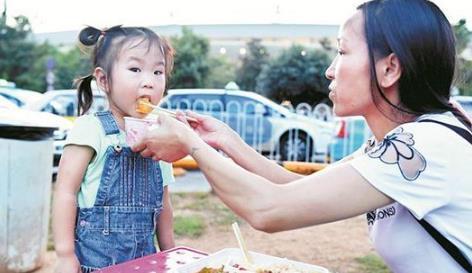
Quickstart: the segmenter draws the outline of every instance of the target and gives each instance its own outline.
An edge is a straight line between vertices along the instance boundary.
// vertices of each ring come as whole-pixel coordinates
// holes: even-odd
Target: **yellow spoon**
[[[172,111],[168,110],[152,104],[150,103],[148,98],[139,98],[137,102],[136,111],[139,113],[148,114],[152,112],[155,109],[159,112],[165,113],[175,118],[177,117],[176,113]],[[199,122],[195,118],[189,117],[186,116],[186,119],[191,122],[197,123]]]

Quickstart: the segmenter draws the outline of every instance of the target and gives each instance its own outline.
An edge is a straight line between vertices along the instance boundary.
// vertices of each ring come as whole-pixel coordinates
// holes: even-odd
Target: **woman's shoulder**
[[[400,125],[387,134],[383,140],[383,142],[403,146],[413,147],[421,151],[436,151],[442,154],[446,149],[450,151],[458,151],[464,148],[466,142],[458,140],[463,138],[448,126],[458,127],[467,130],[463,124],[453,116],[453,114],[448,112],[443,114],[433,114],[423,115],[413,122],[405,123]],[[468,147],[472,148],[471,144],[467,143]],[[469,151],[467,148],[465,151]]]
[[[414,133],[419,136],[438,138],[439,136],[450,135],[451,133],[456,134],[449,128],[450,126],[457,127],[468,130],[452,113],[448,112],[440,114],[426,114],[419,117],[414,121],[406,123],[400,125],[388,134],[394,133],[399,131],[406,132]]]

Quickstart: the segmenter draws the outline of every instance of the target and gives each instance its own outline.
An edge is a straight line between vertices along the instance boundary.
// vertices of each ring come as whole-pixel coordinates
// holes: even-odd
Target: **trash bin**
[[[39,125],[33,125],[35,117],[29,116],[20,119],[13,110],[7,115],[14,118],[6,118],[5,109],[1,109],[0,118],[0,272],[27,272],[40,267],[46,253],[47,246],[51,188],[53,153],[54,148],[52,138],[55,127],[47,125],[47,121],[42,120]]]

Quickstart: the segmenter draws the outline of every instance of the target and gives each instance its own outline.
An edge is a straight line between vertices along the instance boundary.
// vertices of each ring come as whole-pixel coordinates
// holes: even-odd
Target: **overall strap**
[[[469,273],[472,273],[472,265],[462,252],[459,250],[457,246],[452,243],[436,229],[433,226],[423,219],[419,220],[413,216],[420,224],[431,236],[437,243],[441,245],[444,250],[460,265]],[[430,122],[442,125],[452,130],[469,142],[472,145],[472,134],[468,131],[460,127],[449,124],[435,120],[431,119],[424,119],[417,122]]]
[[[111,112],[109,111],[101,111],[94,114],[99,118],[106,135],[120,134],[119,133],[119,129],[117,124]]]

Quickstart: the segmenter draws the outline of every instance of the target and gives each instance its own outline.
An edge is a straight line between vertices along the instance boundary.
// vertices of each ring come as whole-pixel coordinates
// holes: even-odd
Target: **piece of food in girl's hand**
[[[137,100],[136,111],[136,112],[146,114],[148,114],[153,111],[153,107],[151,107],[149,98],[140,98]]]

